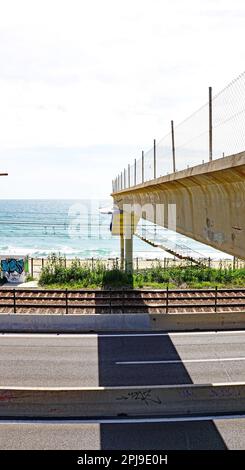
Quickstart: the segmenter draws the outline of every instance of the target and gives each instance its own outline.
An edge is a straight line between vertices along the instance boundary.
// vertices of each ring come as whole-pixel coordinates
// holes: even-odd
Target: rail
[[[139,289],[135,290],[131,289],[109,290],[94,290],[30,289],[7,289],[5,288],[0,290],[0,313],[14,313],[16,314],[30,309],[35,311],[42,310],[52,311],[55,309],[64,314],[75,313],[85,313],[88,311],[94,313],[139,313],[148,312],[153,309],[156,313],[173,313],[174,311],[185,312],[190,309],[203,312],[212,311],[216,312],[227,308],[231,311],[237,308],[245,312],[245,289],[194,289],[182,290],[178,289],[146,290]]]

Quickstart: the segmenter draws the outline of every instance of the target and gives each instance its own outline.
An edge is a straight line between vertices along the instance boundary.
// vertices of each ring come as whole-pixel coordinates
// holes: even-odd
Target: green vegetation
[[[132,276],[129,275],[121,271],[117,268],[109,270],[107,269],[104,263],[97,261],[94,265],[93,269],[87,264],[81,264],[80,260],[74,259],[68,267],[65,266],[65,259],[59,256],[53,255],[49,259],[47,265],[42,270],[39,282],[40,285],[46,285],[55,287],[70,288],[96,288],[106,286],[116,287],[119,286],[125,286],[129,287],[132,283]]]
[[[215,286],[222,287],[245,287],[245,269],[219,268],[218,269],[206,267],[194,266],[180,266],[163,268],[160,264],[151,267],[134,273],[133,276],[122,271],[116,266],[112,269],[108,269],[104,263],[98,261],[94,264],[93,269],[87,264],[81,264],[80,260],[74,259],[67,268],[65,264],[65,259],[59,256],[53,255],[49,259],[47,264],[43,269],[40,277],[39,284],[51,288],[101,288],[110,287],[115,288],[128,287],[141,288],[145,287],[160,288],[187,288],[214,288]]]

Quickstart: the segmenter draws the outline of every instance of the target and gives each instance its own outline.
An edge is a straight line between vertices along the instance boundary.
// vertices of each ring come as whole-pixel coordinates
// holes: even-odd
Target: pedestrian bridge
[[[175,228],[177,232],[205,244],[234,256],[245,259],[245,152],[236,154],[218,159],[180,171],[120,190],[115,190],[112,194],[115,203],[121,211],[128,212],[131,205],[133,212],[135,207],[154,208],[147,210],[143,210],[142,217],[154,223],[157,216],[157,224],[169,228]],[[128,241],[128,263],[132,254],[132,247]],[[132,229],[132,234],[134,233],[136,226],[134,221]],[[125,233],[121,233],[122,238]],[[133,221],[138,220],[139,216]]]

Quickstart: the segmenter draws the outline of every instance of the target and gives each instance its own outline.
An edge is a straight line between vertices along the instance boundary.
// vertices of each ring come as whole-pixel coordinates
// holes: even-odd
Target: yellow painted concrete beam
[[[223,158],[149,181],[113,194],[114,202],[122,209],[125,204],[138,204],[143,207],[148,204],[157,205],[164,205],[164,209],[158,215],[157,223],[168,228],[168,205],[176,205],[176,231],[189,237],[240,258],[245,258],[245,152]],[[146,218],[152,222],[155,222],[151,212]]]

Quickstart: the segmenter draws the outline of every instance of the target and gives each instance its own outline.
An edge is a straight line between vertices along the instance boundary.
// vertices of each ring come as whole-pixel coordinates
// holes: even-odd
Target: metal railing
[[[212,88],[208,89],[208,102],[177,126],[174,125],[174,120],[170,121],[168,134],[158,142],[154,139],[152,148],[146,152],[142,151],[141,158],[137,159],[120,173],[112,182],[112,191],[116,192],[159,177],[222,157],[239,153],[245,150],[245,71],[225,88],[213,97]]]
[[[196,262],[204,265],[210,268],[231,268],[236,269],[241,268],[245,268],[245,261],[237,258],[231,259],[214,259],[200,255],[192,250],[188,251],[187,246],[185,252],[183,245],[179,245],[175,244],[168,239],[166,239],[166,246],[176,249],[181,248],[181,254],[191,255],[194,253]],[[161,258],[145,258],[137,256],[133,258],[133,266],[136,273],[141,271],[147,269],[157,266],[161,267],[163,270],[177,266],[188,266],[193,264],[187,260],[167,257]],[[108,269],[117,269],[120,265],[120,258],[118,257],[104,259],[91,257],[91,258],[79,259],[81,265],[88,266],[92,271],[96,269],[98,262],[103,265]],[[42,270],[49,262],[48,258],[29,258],[29,272],[32,277],[39,278]],[[74,260],[72,259],[64,258],[64,266],[69,267]],[[155,239],[164,244],[165,240],[163,236]]]
[[[124,289],[114,290],[67,290],[58,289],[54,290],[42,289],[0,289],[0,311],[3,309],[11,310],[14,314],[25,311],[56,310],[56,313],[61,313],[65,314],[74,313],[85,313],[92,310],[96,313],[139,313],[148,312],[152,310],[162,313],[170,313],[176,311],[185,311],[191,309],[196,311],[215,312],[219,310],[228,308],[231,310],[238,308],[245,313],[245,289],[201,289],[190,289],[186,290],[170,289],[168,288],[161,290]]]

